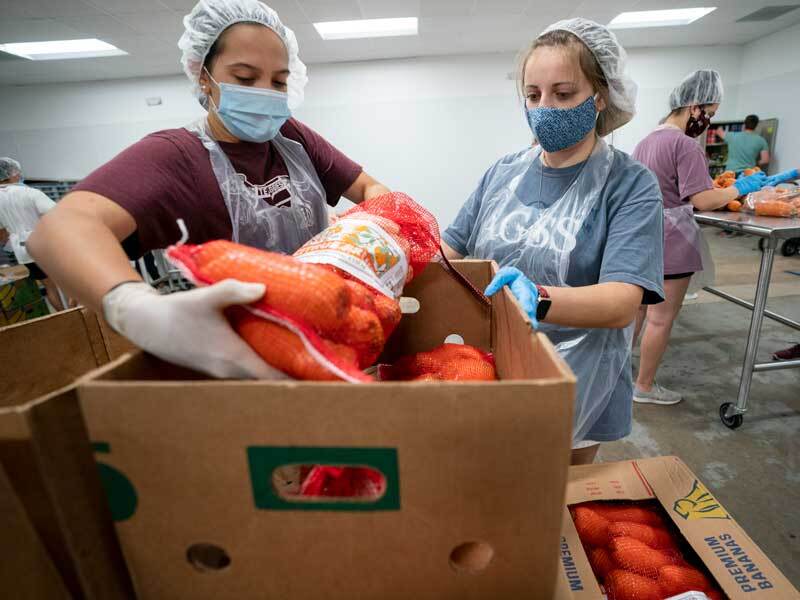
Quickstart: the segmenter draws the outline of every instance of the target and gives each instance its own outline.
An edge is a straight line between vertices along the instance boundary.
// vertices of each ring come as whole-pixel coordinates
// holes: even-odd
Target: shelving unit
[[[701,138],[701,144],[705,150],[709,163],[709,174],[713,178],[724,172],[727,160],[727,144],[716,136],[715,130],[719,128],[732,132],[739,132],[744,130],[744,120],[712,122],[712,126]],[[773,118],[761,120],[756,130],[757,134],[765,138],[768,144],[770,155],[773,157],[779,119]],[[767,171],[769,172],[769,165]]]
[[[30,180],[26,179],[25,184],[40,190],[53,200],[57,202],[61,198],[66,195],[77,182],[74,180]]]

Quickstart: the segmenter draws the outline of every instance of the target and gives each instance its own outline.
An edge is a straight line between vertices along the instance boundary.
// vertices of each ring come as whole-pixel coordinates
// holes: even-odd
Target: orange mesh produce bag
[[[440,244],[438,226],[432,215],[404,194],[392,193],[368,201],[347,212],[341,219],[304,245],[292,258],[221,240],[199,245],[177,245],[168,249],[167,256],[196,284],[209,285],[228,278],[266,284],[267,290],[263,299],[243,309],[230,309],[227,313],[235,329],[264,360],[296,379],[343,380],[356,383],[371,380],[361,371],[376,361],[401,316],[398,300],[404,284],[420,273],[437,252]]]
[[[359,369],[359,358],[347,343],[353,307],[350,290],[342,277],[321,266],[303,263],[292,257],[265,251],[223,240],[219,240],[200,245],[181,245],[170,247],[166,254],[196,285],[208,285],[227,279],[266,284],[266,292],[262,299],[246,307],[236,307],[225,311],[235,330],[267,361],[291,376],[300,379],[339,379],[354,382],[371,380]],[[376,336],[381,328],[375,317]],[[384,343],[381,332],[379,342]]]
[[[455,344],[444,344],[431,351],[419,353],[401,358],[394,365],[380,365],[378,371],[380,380],[409,381],[489,381],[497,379],[493,356],[469,345]]]
[[[725,597],[675,527],[664,517],[662,509],[653,502],[637,502],[592,501],[572,506],[570,510],[576,529],[598,582],[603,586],[609,600],[661,600],[692,591],[702,592],[713,600],[721,600]]]

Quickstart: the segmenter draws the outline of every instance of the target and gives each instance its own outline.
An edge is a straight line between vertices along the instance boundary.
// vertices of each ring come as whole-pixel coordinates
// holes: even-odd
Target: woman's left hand
[[[508,286],[511,292],[520,303],[523,309],[529,317],[534,327],[538,327],[538,322],[536,317],[539,298],[539,293],[536,285],[529,279],[518,269],[514,267],[503,267],[497,273],[484,292],[486,296],[491,296],[498,292],[503,286]]]

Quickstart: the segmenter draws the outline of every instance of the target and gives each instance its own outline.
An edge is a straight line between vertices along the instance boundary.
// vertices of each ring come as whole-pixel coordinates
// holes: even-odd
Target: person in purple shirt
[[[634,393],[634,402],[667,405],[681,402],[681,394],[658,385],[655,380],[657,370],[668,343],[673,323],[680,309],[692,275],[704,269],[701,257],[702,234],[693,217],[693,210],[715,210],[740,196],[759,190],[766,184],[766,176],[761,173],[739,179],[731,188],[715,189],[708,172],[707,160],[703,150],[695,139],[708,128],[723,99],[723,87],[720,74],[712,70],[698,70],[686,77],[671,93],[669,101],[670,113],[660,125],[637,145],[632,156],[655,174],[662,194],[664,213],[664,284],[665,302],[640,308],[634,340],[634,345],[646,320],[641,340],[640,363]]]
[[[207,116],[183,128],[160,131],[145,137],[85,178],[39,224],[27,242],[30,253],[64,289],[94,311],[102,311],[111,326],[141,348],[165,360],[216,376],[230,378],[271,378],[280,376],[236,335],[222,313],[225,306],[254,302],[264,295],[264,286],[230,280],[200,289],[164,296],[142,281],[128,261],[151,249],[162,248],[179,240],[178,218],[184,220],[190,243],[197,244],[220,238],[276,252],[292,253],[328,225],[328,206],[336,204],[341,195],[358,204],[389,191],[313,130],[290,117],[302,100],[307,77],[294,33],[282,24],[276,12],[258,0],[200,0],[184,20],[185,30],[179,42],[182,65]]]

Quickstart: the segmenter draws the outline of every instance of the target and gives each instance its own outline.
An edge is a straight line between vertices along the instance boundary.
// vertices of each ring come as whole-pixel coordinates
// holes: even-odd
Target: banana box
[[[28,270],[23,266],[0,268],[0,326],[5,326],[47,315],[47,307],[36,283],[28,277]]]
[[[800,594],[717,500],[713,494],[678,457],[668,456],[613,463],[606,463],[569,467],[560,551],[561,563],[573,600],[601,600],[606,597],[627,598],[626,592],[634,590],[640,598],[670,598],[691,590],[704,592],[708,598],[797,600]],[[651,556],[664,561],[650,572],[642,572],[642,566]],[[694,578],[694,585],[675,588],[675,577],[687,575]],[[654,537],[648,538],[656,529],[666,542],[659,545]],[[619,543],[623,536],[627,536],[628,548]]]

